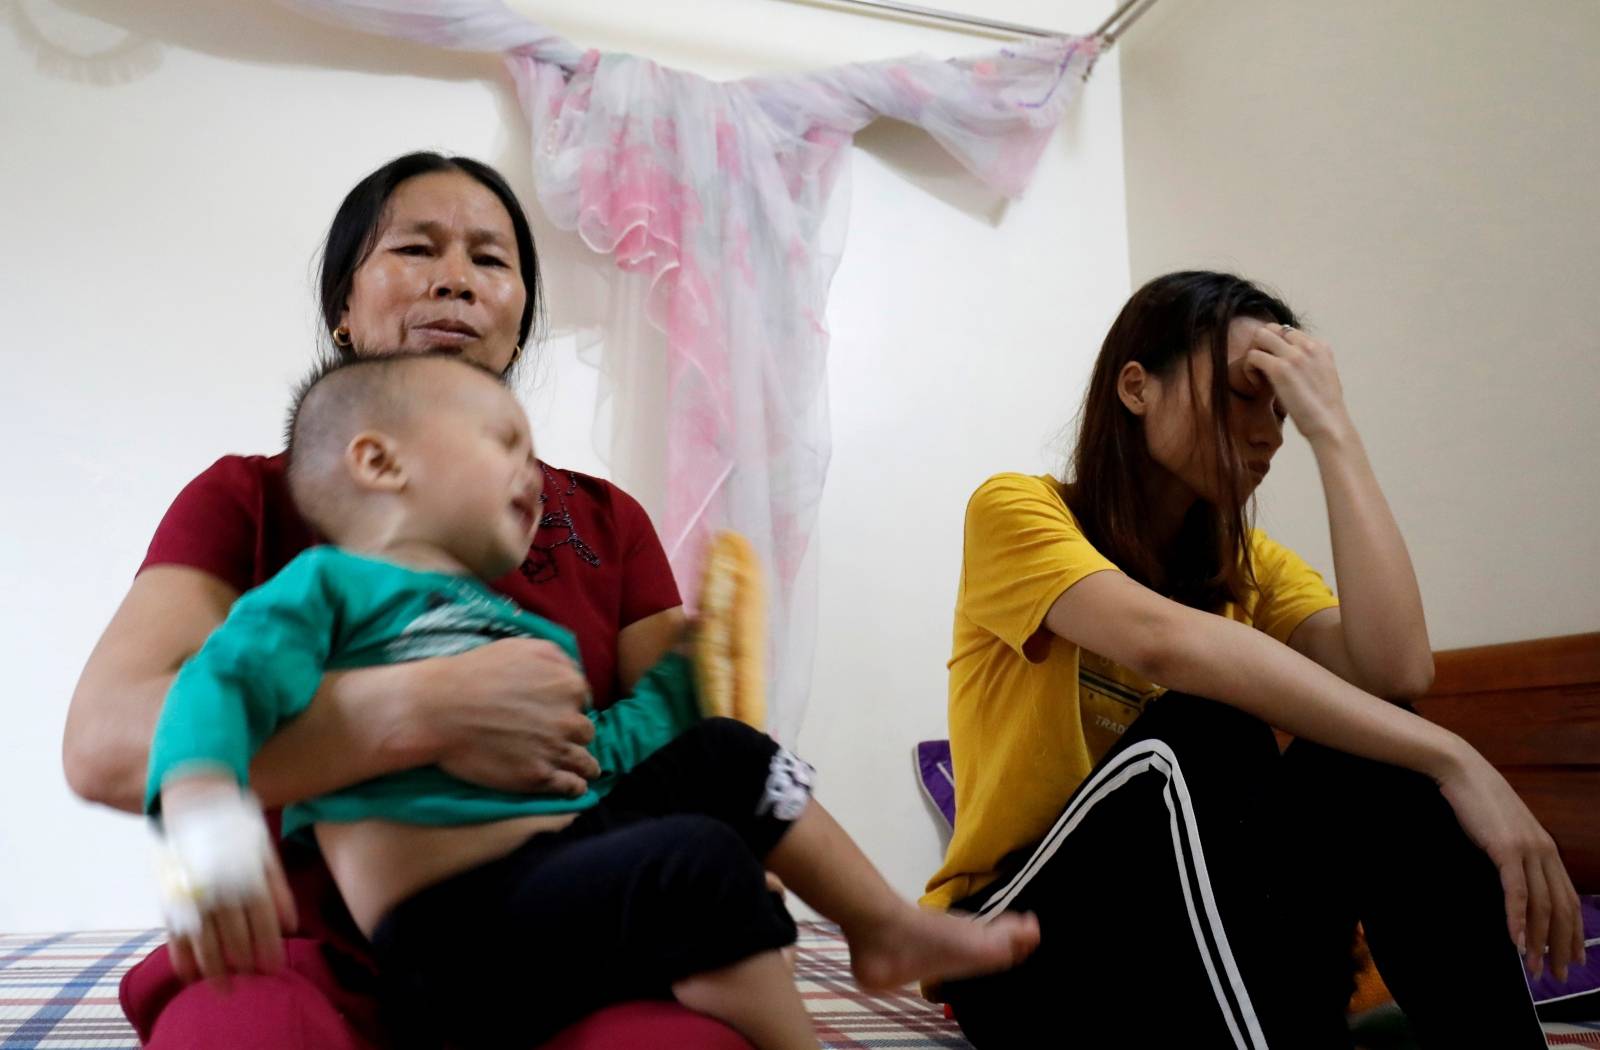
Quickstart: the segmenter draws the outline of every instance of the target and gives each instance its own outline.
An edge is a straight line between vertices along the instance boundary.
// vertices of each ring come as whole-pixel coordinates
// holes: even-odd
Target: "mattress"
[[[0,934],[0,1046],[8,1050],[133,1050],[138,1044],[118,1005],[117,987],[123,973],[163,940],[160,930],[78,932],[50,934]],[[828,1050],[967,1048],[956,1026],[912,990],[869,997],[858,990],[850,976],[847,948],[836,927],[823,923],[801,923],[795,970],[797,985],[816,1026],[820,1042]],[[1600,1047],[1600,1024],[1547,1024],[1546,1033],[1551,1045]]]

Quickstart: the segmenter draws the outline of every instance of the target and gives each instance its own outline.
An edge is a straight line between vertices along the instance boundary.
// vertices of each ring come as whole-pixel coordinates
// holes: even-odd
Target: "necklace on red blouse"
[[[576,491],[578,484],[574,471],[564,471],[567,483],[564,487],[558,486],[556,478],[548,466],[540,462],[545,482],[539,501],[544,510],[536,537],[520,569],[522,575],[531,583],[542,583],[554,579],[560,571],[554,552],[560,547],[570,546],[578,558],[592,567],[600,567],[601,558],[578,534],[567,501]],[[537,542],[537,535],[542,535],[547,530],[565,531],[565,536],[553,543],[543,544]],[[548,509],[551,492],[556,492],[557,506],[554,512]]]

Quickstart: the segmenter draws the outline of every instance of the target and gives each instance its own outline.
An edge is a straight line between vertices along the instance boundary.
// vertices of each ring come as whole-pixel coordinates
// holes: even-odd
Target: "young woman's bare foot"
[[[1004,913],[988,923],[978,923],[967,916],[927,910],[908,905],[894,919],[865,930],[848,932],[853,974],[863,990],[887,990],[913,981],[953,979],[1004,970],[1021,962],[1038,946],[1040,935],[1037,919],[1031,914]]]

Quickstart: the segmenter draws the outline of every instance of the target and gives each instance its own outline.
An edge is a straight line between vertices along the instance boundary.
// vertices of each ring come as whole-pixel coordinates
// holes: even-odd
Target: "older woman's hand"
[[[594,736],[594,725],[584,712],[590,698],[587,680],[572,660],[555,644],[540,640],[515,638],[500,640],[459,655],[426,661],[426,682],[419,683],[424,723],[420,730],[438,742],[436,764],[462,780],[498,790],[575,796],[583,794],[600,767],[585,747]]]

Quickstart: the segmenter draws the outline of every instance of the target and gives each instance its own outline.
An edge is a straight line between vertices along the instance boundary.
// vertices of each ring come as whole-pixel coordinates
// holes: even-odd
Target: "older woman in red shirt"
[[[623,694],[676,641],[683,623],[680,598],[661,544],[640,504],[605,480],[546,465],[544,521],[523,565],[494,585],[522,606],[572,629],[579,641],[584,672],[547,642],[509,638],[458,656],[327,675],[310,709],[262,750],[251,769],[251,781],[269,808],[416,765],[437,764],[463,779],[506,790],[580,793],[597,768],[585,747],[593,729],[581,710],[587,695],[601,708]],[[345,198],[328,233],[320,282],[321,311],[335,354],[453,351],[502,374],[516,367],[542,308],[537,257],[526,218],[513,192],[495,170],[472,160],[419,152],[396,159],[362,180]],[[171,680],[243,592],[265,581],[317,538],[291,505],[281,456],[224,456],[181,491],[158,528],[143,565],[84,668],[67,717],[64,756],[68,782],[85,799],[139,813],[152,730]],[[313,848],[282,845],[301,924],[279,972],[234,979],[228,993],[195,981],[194,960],[163,946],[133,969],[122,984],[123,1007],[147,1047],[367,1048],[385,1045],[374,1001],[371,956]],[[612,1047],[672,1044],[735,1048],[747,1045],[730,1029],[671,1004],[615,1008],[589,1021],[588,1037]]]

